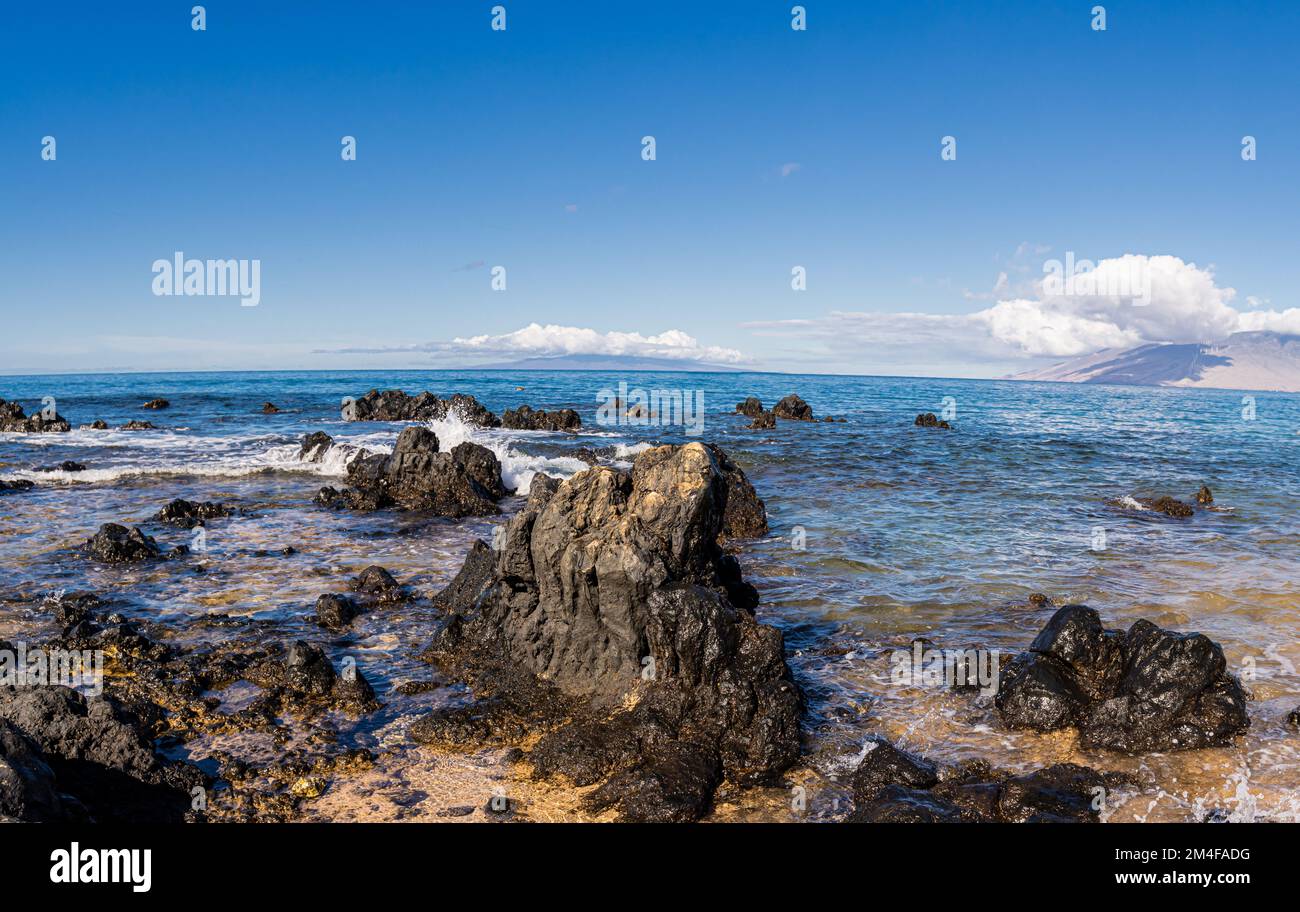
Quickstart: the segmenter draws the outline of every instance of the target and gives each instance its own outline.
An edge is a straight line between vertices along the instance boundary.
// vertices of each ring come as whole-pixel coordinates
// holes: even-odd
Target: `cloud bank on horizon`
[[[1110,348],[1127,348],[1146,343],[1217,342],[1237,332],[1265,330],[1282,333],[1300,333],[1300,308],[1242,310],[1232,305],[1237,290],[1217,284],[1212,268],[1201,268],[1172,255],[1128,255],[1100,260],[1076,286],[1056,289],[1048,278],[1036,281],[1032,297],[1007,297],[984,309],[969,314],[887,313],[834,311],[821,318],[751,322],[742,325],[762,336],[781,336],[804,342],[810,349],[843,356],[853,353],[959,348],[974,360],[1069,358]],[[1135,302],[1136,295],[1101,294],[1096,291],[1135,287],[1134,277],[1140,278],[1146,303]],[[1005,272],[999,276],[997,290],[1006,289]]]
[[[499,358],[506,357],[556,357],[578,355],[600,355],[614,357],[649,357],[707,364],[738,365],[747,360],[741,352],[733,348],[701,345],[697,339],[677,329],[671,329],[654,335],[617,331],[600,332],[594,329],[532,322],[523,328],[503,334],[482,334],[413,346],[341,349],[334,353],[375,354],[426,352]]]
[[[966,314],[948,314],[833,311],[821,317],[748,322],[740,325],[756,336],[781,340],[791,361],[813,367],[830,355],[832,362],[867,364],[893,361],[910,351],[915,359],[929,352],[960,350],[972,362],[1059,359],[1156,342],[1219,342],[1236,332],[1262,330],[1300,334],[1300,308],[1243,310],[1233,306],[1237,290],[1217,283],[1212,268],[1202,268],[1171,255],[1126,255],[1102,260],[1068,286],[1054,286],[1050,277],[1036,281],[1027,296],[1002,298],[985,309]],[[653,357],[700,364],[761,367],[763,362],[735,348],[707,345],[680,329],[653,334],[534,323],[512,332],[469,336],[411,346],[340,349],[334,353],[373,354],[439,353],[469,360],[597,355],[618,358]],[[1143,304],[1132,296],[1098,292],[1120,288],[1135,289],[1141,284]],[[994,292],[1010,292],[1005,272],[1000,274]]]

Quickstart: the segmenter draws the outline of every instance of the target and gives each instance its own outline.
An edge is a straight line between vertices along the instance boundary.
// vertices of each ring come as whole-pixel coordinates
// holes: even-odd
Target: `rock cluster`
[[[926,413],[918,414],[913,425],[920,427],[946,429],[951,429],[951,425],[945,420],[941,420],[933,413]]]
[[[502,480],[500,463],[494,454],[483,446],[467,442],[459,444],[449,452],[440,452],[438,439],[433,431],[418,425],[405,428],[401,433],[391,454],[370,454],[358,456],[348,466],[346,479],[351,488],[340,491],[328,486],[321,489],[315,500],[322,505],[367,510],[396,506],[403,509],[425,511],[452,517],[493,515],[500,512],[496,502],[507,494]],[[302,452],[312,454],[320,450],[324,442],[311,435],[304,442]]]
[[[1161,629],[1147,620],[1138,620],[1127,632],[1104,629],[1098,612],[1083,605],[1067,605],[1057,611],[1029,647],[1004,668],[995,702],[999,716],[1010,727],[1046,731],[1077,727],[1083,745],[1131,753],[1178,750],[1227,745],[1247,728],[1246,695],[1236,677],[1228,673],[1222,648],[1200,633],[1180,634]]]
[[[575,410],[568,408],[549,412],[542,410],[535,410],[525,404],[514,410],[506,410],[501,417],[501,426],[508,429],[551,431],[572,431],[581,428],[581,418]]]
[[[427,743],[462,744],[485,738],[518,739],[536,727],[547,731],[528,756],[539,776],[562,775],[581,786],[604,782],[585,799],[593,810],[614,809],[623,820],[687,820],[703,815],[721,781],[766,782],[789,766],[798,753],[801,696],[785,662],[781,632],[754,620],[757,592],[743,580],[737,562],[718,543],[758,527],[761,505],[741,471],[719,449],[693,443],[640,452],[629,473],[600,465],[561,482],[538,475],[526,507],[508,522],[498,552],[478,542],[454,582],[436,598],[448,619],[426,655],[452,676],[468,682],[482,699],[470,707],[436,712],[414,725],[412,736]]]
[[[48,417],[43,410],[29,417],[18,402],[10,402],[0,399],[0,431],[27,433],[67,432],[71,429],[68,421],[56,413]]]
[[[189,529],[204,524],[206,520],[227,517],[233,512],[222,504],[209,502],[192,502],[182,499],[174,499],[153,516],[154,521]]]
[[[1125,782],[1120,778],[1073,764],[1058,764],[1019,776],[996,770],[983,761],[972,761],[944,771],[931,762],[900,749],[883,739],[873,738],[868,742],[866,755],[853,774],[854,810],[847,821],[863,823],[994,822],[1024,823],[1099,821],[1099,795]]]
[[[473,396],[457,393],[445,399],[427,391],[413,397],[400,390],[371,390],[360,398],[348,400],[342,408],[342,419],[350,421],[387,421],[391,422],[444,420],[450,414],[457,414],[464,422],[485,427],[500,427],[500,420]]]

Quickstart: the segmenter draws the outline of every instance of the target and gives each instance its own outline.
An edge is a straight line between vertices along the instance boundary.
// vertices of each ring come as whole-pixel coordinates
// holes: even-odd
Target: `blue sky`
[[[188,3],[13,5],[0,38],[0,319],[0,371],[433,367],[570,351],[658,354],[787,370],[991,376],[1077,353],[1101,340],[1185,341],[1238,328],[1291,328],[1300,274],[1296,232],[1300,169],[1300,5],[1292,2],[1106,2],[1107,30],[1092,30],[1091,2],[807,2],[807,31],[791,30],[791,2],[630,3],[506,0],[507,30],[490,29],[492,1],[432,3],[207,3],[207,31],[192,31]],[[1155,304],[1138,323],[1087,302],[1043,303],[1033,287],[1045,260],[1070,252],[1089,259],[1166,256]],[[178,251],[194,257],[260,260],[261,304],[247,309],[232,297],[157,297],[150,264]],[[1029,301],[1009,317],[1043,322],[1042,334],[976,315],[1004,301]],[[340,159],[341,136],[357,137],[357,161]],[[491,290],[491,266],[507,267],[507,291]],[[940,160],[941,137],[957,137],[957,160]],[[1256,136],[1258,160],[1242,161],[1242,136]],[[807,268],[807,291],[790,289],[794,265]],[[657,160],[642,160],[642,136],[656,137]],[[57,139],[57,160],[40,158],[45,135]]]

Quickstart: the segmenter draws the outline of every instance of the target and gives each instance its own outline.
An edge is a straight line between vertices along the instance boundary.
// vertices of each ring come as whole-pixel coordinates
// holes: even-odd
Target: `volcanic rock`
[[[27,433],[67,432],[71,429],[68,421],[56,413],[47,416],[44,410],[28,418],[19,402],[10,402],[0,399],[0,431]]]
[[[1076,726],[1085,747],[1100,747],[1132,754],[1227,745],[1247,728],[1246,696],[1237,678],[1227,672],[1223,649],[1202,634],[1177,634],[1140,619],[1127,632],[1103,629],[1098,612],[1083,605],[1067,605],[1056,612],[1025,653],[1018,655],[1003,672],[995,702],[1000,717],[1009,727],[1047,731]]]
[[[572,431],[581,428],[581,419],[577,412],[570,408],[549,412],[542,410],[535,410],[527,405],[521,405],[518,409],[505,411],[501,417],[501,426],[508,429],[551,431]]]
[[[117,524],[107,523],[102,525],[96,534],[88,540],[83,547],[94,557],[106,563],[131,563],[160,558],[163,554],[156,541],[151,537],[146,535],[137,527],[130,529]]]
[[[502,422],[474,397],[458,393],[443,399],[427,391],[413,397],[400,390],[377,391],[372,389],[362,397],[348,401],[342,409],[342,419],[350,421],[426,421],[443,420],[450,414],[455,414],[467,423],[484,427],[498,427]]]
[[[791,420],[808,421],[815,421],[812,408],[800,397],[796,394],[790,394],[783,398],[772,408],[772,412],[776,418]]]

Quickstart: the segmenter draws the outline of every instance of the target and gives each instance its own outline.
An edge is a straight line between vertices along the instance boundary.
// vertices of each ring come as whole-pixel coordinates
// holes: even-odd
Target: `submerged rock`
[[[562,774],[578,784],[607,783],[587,797],[591,809],[615,809],[623,820],[691,820],[706,811],[717,784],[725,778],[742,783],[768,781],[798,756],[801,697],[785,663],[782,633],[753,619],[756,591],[741,578],[738,562],[718,546],[728,533],[728,502],[735,507],[734,524],[748,530],[758,522],[743,492],[749,482],[719,449],[693,443],[651,449],[638,454],[630,473],[597,466],[562,482],[534,482],[526,507],[507,523],[498,552],[476,543],[456,580],[434,600],[449,617],[426,656],[488,698],[469,708],[436,713],[413,727],[412,736],[428,742],[465,743],[488,737],[519,738],[532,728],[551,729],[529,755],[539,776]]]
[[[1177,750],[1226,745],[1247,729],[1246,696],[1237,678],[1227,672],[1222,648],[1201,634],[1176,634],[1142,619],[1125,632],[1104,629],[1097,611],[1082,605],[1068,605],[1058,610],[1030,646],[1030,651],[1018,655],[1003,672],[995,702],[1000,718],[1010,727],[1047,731],[1076,726],[1085,747],[1099,747],[1129,753]]]
[[[131,563],[160,558],[163,554],[154,538],[146,535],[137,527],[130,529],[117,524],[107,523],[102,525],[96,534],[85,543],[84,548],[95,558],[107,563]]]
[[[790,394],[783,398],[771,409],[774,417],[788,420],[811,421],[815,420],[812,408],[800,397],[796,394]]]
[[[69,432],[70,423],[56,413],[48,414],[43,410],[31,416],[27,416],[18,401],[10,402],[0,399],[0,431],[26,433]]]
[[[89,424],[84,424],[80,426],[80,429],[101,430],[105,430],[109,429],[108,423],[101,419],[97,419]]]
[[[159,398],[145,402],[142,406],[142,408],[153,410],[167,409],[170,405],[169,400]]]
[[[754,419],[765,413],[761,400],[752,396],[737,404],[735,411],[737,413],[753,419]]]
[[[1098,822],[1104,793],[1126,782],[1123,777],[1102,773],[1074,764],[1057,764],[1021,776],[996,770],[980,760],[942,771],[933,763],[898,748],[881,738],[871,738],[867,754],[853,774],[854,810],[847,822],[1011,822]]]
[[[484,427],[498,427],[502,422],[473,396],[458,393],[443,399],[428,391],[413,397],[400,390],[371,390],[362,397],[347,401],[342,410],[343,419],[349,421],[426,421],[443,420],[450,414],[455,414],[468,423]]]
[[[570,408],[549,412],[542,410],[535,410],[527,405],[521,405],[518,409],[505,411],[501,417],[501,426],[508,429],[552,431],[571,431],[581,428],[581,419],[577,412]]]
[[[1210,505],[1214,503],[1214,498],[1209,486],[1203,484],[1196,494],[1196,503],[1203,505]]]
[[[271,402],[268,401],[263,403],[261,410],[262,414],[274,414],[278,413],[282,410]]]
[[[1162,497],[1154,499],[1143,499],[1139,501],[1145,508],[1176,518],[1185,518],[1194,515],[1194,509],[1189,505],[1170,497]]]
[[[357,509],[378,509],[391,506],[455,517],[492,515],[500,512],[495,502],[506,495],[499,461],[491,451],[480,445],[467,442],[461,443],[448,452],[441,452],[435,433],[424,426],[411,426],[402,431],[391,454],[376,454],[359,457],[349,464],[346,477],[353,490],[340,492],[326,486],[317,496],[317,502],[331,506],[345,505]]]
[[[328,629],[336,631],[346,628],[361,612],[355,602],[346,596],[334,594],[325,594],[320,596],[315,604],[315,618],[317,624]]]
[[[71,473],[85,471],[86,465],[70,460],[66,460],[56,465],[39,467],[34,470],[41,472],[54,472],[61,471]]]
[[[914,422],[915,426],[922,427],[944,429],[951,429],[951,425],[945,420],[941,420],[933,413],[922,413],[917,416]]]
[[[192,502],[182,499],[174,499],[153,516],[154,521],[187,528],[203,525],[207,519],[229,517],[233,512],[222,504],[209,502]]]
[[[120,430],[137,430],[156,429],[156,426],[150,422],[145,420],[138,420],[134,419],[119,427]]]
[[[0,493],[21,492],[32,490],[35,486],[34,482],[24,479],[9,481],[0,480]]]

